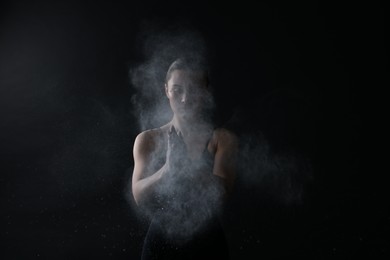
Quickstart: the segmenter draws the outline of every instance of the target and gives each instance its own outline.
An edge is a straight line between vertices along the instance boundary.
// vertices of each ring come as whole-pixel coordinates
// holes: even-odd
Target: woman
[[[139,207],[146,210],[153,217],[144,242],[142,254],[142,259],[203,259],[212,257],[216,259],[228,259],[228,248],[224,233],[219,222],[219,214],[233,187],[235,176],[235,160],[237,148],[237,139],[235,135],[226,129],[215,127],[211,119],[213,105],[209,86],[207,70],[197,60],[185,59],[178,59],[172,63],[167,72],[165,84],[165,92],[173,113],[172,120],[161,127],[144,131],[137,136],[133,147],[134,167],[132,182],[132,188],[134,199]]]

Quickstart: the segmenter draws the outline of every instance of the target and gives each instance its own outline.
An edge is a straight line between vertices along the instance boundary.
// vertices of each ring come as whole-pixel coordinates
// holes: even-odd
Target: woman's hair
[[[173,71],[178,70],[186,70],[199,72],[203,74],[207,87],[209,84],[209,72],[207,64],[202,60],[204,59],[187,57],[182,57],[177,59],[170,65],[166,74],[165,82],[167,83],[169,80]]]

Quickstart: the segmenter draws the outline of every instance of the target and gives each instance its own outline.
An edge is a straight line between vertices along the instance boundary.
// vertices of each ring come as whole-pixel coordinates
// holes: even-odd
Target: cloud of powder
[[[166,72],[173,61],[180,57],[190,58],[195,62],[204,63],[207,56],[207,48],[205,40],[200,33],[195,30],[182,27],[171,28],[167,30],[151,26],[142,29],[137,42],[142,46],[143,60],[131,67],[129,76],[135,93],[132,97],[134,115],[138,120],[139,132],[164,125],[171,120],[172,114],[164,88]],[[221,192],[219,185],[201,183],[197,180],[186,180],[180,177],[174,177],[160,186],[159,194],[163,196],[173,191],[177,194],[180,194],[178,199],[169,201],[169,210],[159,209],[164,211],[160,218],[155,218],[164,228],[168,236],[179,237],[184,241],[204,227],[221,206],[220,200]],[[165,159],[165,154],[155,154],[150,161],[151,165]],[[205,95],[203,100],[209,109],[213,107],[213,101],[210,95]],[[147,211],[142,211],[142,207],[137,207],[137,210],[141,209],[140,215],[152,217]],[[193,181],[197,181],[199,185],[194,185]],[[203,163],[199,162],[198,168]]]
[[[312,171],[310,159],[297,151],[279,152],[274,151],[275,140],[268,140],[269,137],[262,132],[262,125],[255,130],[251,129],[251,122],[256,119],[265,125],[269,122],[268,115],[272,118],[273,111],[271,107],[267,112],[261,111],[238,111],[224,126],[238,134],[240,146],[238,155],[237,176],[237,189],[254,189],[259,191],[256,195],[266,196],[261,199],[269,198],[271,202],[287,206],[303,204],[306,186],[312,177]],[[140,131],[163,125],[170,121],[172,114],[164,90],[164,83],[166,72],[170,64],[177,58],[181,56],[204,57],[208,54],[205,41],[198,32],[184,29],[164,30],[149,27],[143,30],[139,37],[139,43],[142,47],[143,55],[142,61],[132,67],[130,71],[130,79],[135,92],[132,98],[133,110],[139,124]],[[213,208],[219,209],[221,205],[218,199],[221,191],[216,187],[207,187],[201,192],[189,183],[177,185],[177,183],[172,182],[163,187],[166,191],[177,190],[187,196],[186,200],[196,205],[197,211],[187,211],[181,202],[171,205],[173,213],[160,219],[161,223],[165,225],[169,234],[184,237],[193,233],[202,228],[207,221]],[[255,118],[247,115],[263,114],[263,117]],[[262,99],[258,108],[262,108],[261,102],[266,104],[268,100]],[[152,160],[162,160],[157,156]]]

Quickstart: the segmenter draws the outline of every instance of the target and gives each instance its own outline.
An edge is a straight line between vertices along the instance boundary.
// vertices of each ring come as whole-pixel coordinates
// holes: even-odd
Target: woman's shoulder
[[[214,129],[214,135],[215,135],[220,138],[224,138],[231,139],[231,138],[236,139],[237,137],[237,135],[233,131],[223,127],[218,127]]]
[[[214,134],[213,134],[215,141],[219,144],[223,143],[227,143],[234,144],[238,142],[238,138],[235,132],[233,132],[233,131],[223,127],[219,127],[214,129]]]
[[[150,129],[144,130],[143,131],[139,133],[136,137],[136,139],[145,140],[153,141],[155,139],[160,137],[158,136],[161,136],[164,130],[161,128],[154,128]]]
[[[163,138],[166,131],[165,126],[160,127],[144,130],[137,135],[135,141],[136,144],[143,146],[147,145],[148,146],[152,146],[156,144],[161,143],[161,141]]]

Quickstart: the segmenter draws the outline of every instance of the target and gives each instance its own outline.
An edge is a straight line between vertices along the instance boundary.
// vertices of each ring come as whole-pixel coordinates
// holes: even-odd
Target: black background
[[[291,150],[309,157],[313,167],[313,179],[305,192],[304,204],[298,207],[274,205],[255,188],[238,190],[233,199],[227,222],[232,259],[286,259],[292,256],[309,259],[348,259],[359,256],[377,260],[388,254],[389,213],[382,174],[370,160],[379,150],[367,148],[376,135],[367,129],[377,128],[371,110],[377,87],[381,86],[387,55],[384,45],[384,13],[382,5],[322,1],[286,2],[270,1],[255,3],[243,1],[219,4],[205,1],[177,2],[155,1],[75,1],[8,1],[0,5],[0,91],[1,213],[0,217],[1,259],[83,259],[87,257],[98,259],[139,259],[146,224],[133,209],[128,185],[132,169],[132,145],[139,128],[129,100],[134,92],[129,79],[129,67],[144,60],[139,51],[139,36],[145,25],[162,29],[179,24],[186,24],[202,33],[214,50],[215,82],[217,98],[223,118],[228,119],[237,111],[244,128],[261,130],[275,151]]]

